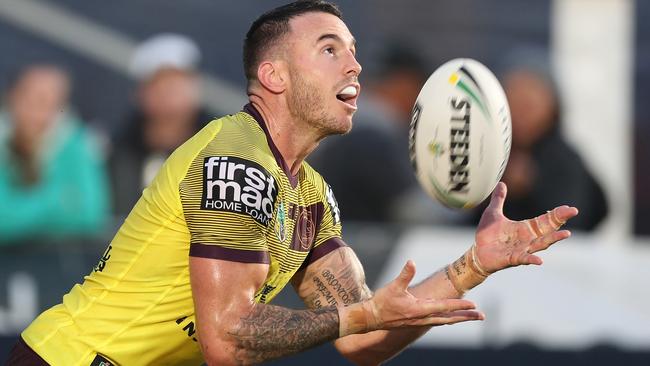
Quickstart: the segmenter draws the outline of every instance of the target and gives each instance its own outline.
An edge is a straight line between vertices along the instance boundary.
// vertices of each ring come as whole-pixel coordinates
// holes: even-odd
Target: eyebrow
[[[318,43],[324,40],[329,39],[340,42],[344,44],[345,44],[344,40],[338,35],[333,33],[328,33],[320,36],[316,42],[317,43]],[[356,43],[356,39],[352,36],[352,47],[355,47]]]

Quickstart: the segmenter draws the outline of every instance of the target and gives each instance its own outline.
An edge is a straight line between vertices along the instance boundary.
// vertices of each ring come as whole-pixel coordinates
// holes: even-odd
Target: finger
[[[570,219],[578,215],[579,211],[576,207],[568,206],[564,205],[566,206],[560,206],[551,211],[553,211],[555,216],[558,221],[564,223],[568,221]]]
[[[539,216],[534,218],[526,220],[524,221],[527,225],[529,230],[535,238],[543,237],[544,233],[541,228],[541,222]]]
[[[567,230],[562,230],[560,231],[556,231],[552,232],[534,240],[531,244],[529,248],[528,253],[535,253],[539,251],[544,250],[551,246],[553,244],[561,240],[568,238],[571,234],[571,232]]]
[[[557,230],[567,222],[571,218],[578,214],[577,208],[568,206],[560,206],[553,209],[542,215],[536,217],[532,219],[526,220],[529,227],[535,236],[540,237]]]
[[[504,182],[498,182],[492,194],[490,202],[486,210],[494,210],[501,215],[503,211],[503,207],[507,193],[507,188]]]
[[[394,281],[400,290],[406,290],[413,279],[415,275],[415,265],[412,260],[408,260],[402,270],[398,276]]]
[[[442,318],[447,318],[452,320],[452,322],[454,318],[467,318],[479,320],[484,320],[486,315],[482,312],[477,310],[459,310],[461,311],[456,311],[444,313],[433,315]]]
[[[453,324],[467,321],[471,321],[484,320],[485,318],[484,313],[477,311],[473,311],[460,311],[448,313],[436,314],[420,319],[416,319],[409,322],[411,325],[422,326],[428,325],[429,326],[433,326]]]
[[[535,255],[531,254],[526,254],[521,258],[520,263],[522,265],[541,265],[543,264],[543,260],[539,257]]]
[[[472,310],[476,308],[476,305],[470,301],[462,299],[448,299],[436,300],[430,299],[432,300],[418,300],[419,309],[416,312],[413,317],[418,318],[426,317],[436,313],[445,313],[462,310]]]
[[[456,311],[448,313],[441,314],[443,318],[446,318],[450,321],[446,324],[451,324],[456,323],[461,321],[472,320],[485,320],[485,315],[483,312],[475,310],[463,310],[461,311]]]

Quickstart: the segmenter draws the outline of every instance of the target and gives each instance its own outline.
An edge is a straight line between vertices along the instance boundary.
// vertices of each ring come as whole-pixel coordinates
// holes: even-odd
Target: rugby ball
[[[482,202],[492,191],[502,176],[508,161],[511,144],[511,117],[505,93],[494,74],[482,64],[472,59],[454,59],[442,65],[430,76],[420,92],[412,112],[409,137],[410,159],[419,183],[429,195],[446,206],[454,208],[472,208]]]

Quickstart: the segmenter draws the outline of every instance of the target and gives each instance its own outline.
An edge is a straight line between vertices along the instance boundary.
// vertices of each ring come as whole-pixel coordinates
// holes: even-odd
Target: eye
[[[331,47],[327,47],[322,51],[325,53],[330,55],[334,55],[335,54],[335,50],[334,47],[333,47],[329,46]]]

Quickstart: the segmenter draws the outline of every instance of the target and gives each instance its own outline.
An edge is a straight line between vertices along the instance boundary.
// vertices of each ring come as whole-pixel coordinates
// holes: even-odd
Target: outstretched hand
[[[388,329],[409,326],[442,325],[474,320],[484,320],[484,314],[475,310],[475,304],[467,300],[459,299],[420,299],[412,295],[409,291],[409,286],[415,274],[415,264],[409,260],[405,265],[397,278],[383,288],[379,289],[369,301],[372,313],[378,329]]]
[[[409,292],[409,286],[415,275],[415,266],[412,261],[408,261],[398,276],[391,282],[377,291],[371,299],[348,306],[339,308],[340,332],[341,337],[352,334],[361,333],[382,329],[386,330],[398,328],[418,328],[422,326],[432,326],[443,325],[475,320],[481,320],[485,318],[484,314],[475,310],[475,304],[467,300],[459,299],[419,299]]]
[[[551,245],[570,236],[570,230],[559,230],[564,223],[579,213],[577,208],[564,205],[557,207],[550,211],[537,217],[521,221],[513,221],[504,216],[503,207],[507,192],[507,187],[503,182],[499,182],[492,195],[490,203],[483,213],[476,232],[476,254],[478,263],[485,272],[492,273],[510,267],[522,265],[542,265],[542,259],[534,254],[547,248]]]

